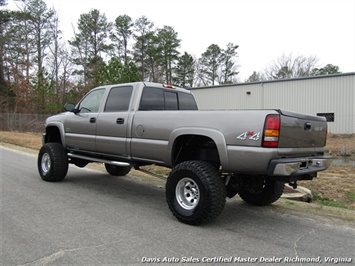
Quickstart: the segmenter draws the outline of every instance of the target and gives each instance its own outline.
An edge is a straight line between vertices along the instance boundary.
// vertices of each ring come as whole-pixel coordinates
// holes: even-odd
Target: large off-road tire
[[[283,192],[285,185],[283,182],[280,182],[269,179],[261,178],[254,178],[254,180],[248,182],[244,182],[240,189],[239,194],[242,199],[249,204],[259,206],[264,206],[269,205],[278,200],[281,196]]]
[[[111,175],[114,176],[124,176],[130,172],[131,168],[131,166],[118,166],[109,164],[105,164],[106,171]]]
[[[68,170],[68,159],[66,151],[60,143],[45,143],[42,147],[39,152],[37,163],[39,173],[42,179],[49,182],[57,182],[63,180],[67,174]]]
[[[217,169],[209,163],[202,161],[185,161],[174,167],[168,178],[166,185],[166,197],[168,205],[174,216],[180,221],[187,224],[197,225],[207,222],[216,217],[221,213],[224,207],[226,194],[224,185]]]

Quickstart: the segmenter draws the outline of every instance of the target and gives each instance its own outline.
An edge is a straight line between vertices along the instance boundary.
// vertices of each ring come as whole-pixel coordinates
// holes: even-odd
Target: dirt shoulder
[[[317,215],[321,215],[333,219],[339,218],[346,221],[355,223],[355,166],[333,166],[326,171],[319,173],[317,178],[310,181],[303,181],[298,184],[311,190],[314,197],[313,203],[305,203],[286,200],[280,200],[275,204],[280,208],[285,208],[296,212],[300,212]],[[41,134],[35,133],[9,132],[0,131],[0,144],[3,145],[17,148],[32,153],[37,153],[42,144],[41,139]],[[327,149],[329,149],[329,154],[337,158],[345,158],[340,156],[346,155],[346,159],[355,159],[355,134],[350,135],[329,135],[327,143]],[[164,182],[151,177],[135,170],[130,173],[141,182],[153,182],[156,186],[164,187]],[[166,168],[150,166],[148,170],[155,172],[166,173]]]

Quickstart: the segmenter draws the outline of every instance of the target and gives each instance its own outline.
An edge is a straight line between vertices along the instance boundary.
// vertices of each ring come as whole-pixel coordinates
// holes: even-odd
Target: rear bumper
[[[304,176],[315,176],[316,172],[323,171],[329,168],[332,162],[332,156],[315,156],[313,157],[289,158],[275,159],[271,160],[268,169],[268,176],[281,176],[285,177],[287,176],[291,177]]]
[[[317,172],[326,170],[330,167],[332,160],[332,156],[316,155],[323,152],[322,147],[317,150],[313,148],[300,148],[296,149],[282,148],[277,149],[245,146],[227,146],[228,156],[228,169],[222,164],[223,169],[227,172],[242,175],[248,175],[253,176],[260,175],[269,177],[287,182],[291,180],[296,180],[311,179],[317,175]]]

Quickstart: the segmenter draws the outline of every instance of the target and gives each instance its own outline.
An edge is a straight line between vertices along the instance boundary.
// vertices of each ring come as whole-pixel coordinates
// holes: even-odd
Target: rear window
[[[145,87],[142,96],[139,110],[197,110],[197,106],[194,97],[190,94],[181,92],[173,91],[169,91],[157,88]]]
[[[198,110],[196,102],[192,94],[182,93],[179,92],[178,94],[179,98],[179,109],[182,110]]]

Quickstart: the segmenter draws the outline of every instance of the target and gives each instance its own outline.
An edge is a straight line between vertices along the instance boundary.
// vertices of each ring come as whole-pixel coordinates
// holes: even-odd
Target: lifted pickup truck
[[[145,165],[153,164],[167,167],[172,169],[166,183],[166,197],[168,205],[173,214],[179,221],[189,224],[200,224],[208,221],[219,215],[224,207],[226,196],[233,197],[238,193],[246,203],[262,206],[273,203],[282,195],[285,182],[296,186],[298,180],[310,180],[316,176],[318,171],[326,170],[331,162],[331,157],[324,155],[327,132],[327,123],[323,117],[312,116],[277,110],[223,110],[199,111],[192,93],[187,90],[166,85],[144,82],[139,82],[98,87],[92,90],[76,105],[66,104],[65,108],[66,112],[50,117],[46,121],[43,144],[38,157],[38,171],[43,180],[53,182],[63,180],[67,174],[69,162],[81,168],[92,162],[104,163],[108,174],[120,176],[128,174],[132,166],[136,168]]]

